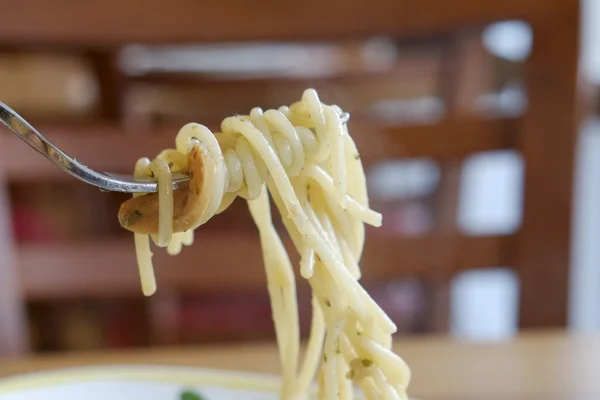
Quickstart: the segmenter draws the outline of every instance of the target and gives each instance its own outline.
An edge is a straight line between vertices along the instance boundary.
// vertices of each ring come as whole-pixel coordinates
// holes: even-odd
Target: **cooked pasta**
[[[364,172],[359,155],[338,107],[322,104],[315,90],[306,90],[300,101],[288,107],[265,111],[255,107],[249,115],[226,118],[221,124],[222,133],[214,133],[204,126],[194,123],[183,126],[176,138],[176,148],[162,151],[153,161],[142,159],[136,164],[135,175],[155,177],[158,184],[158,193],[135,196],[122,205],[118,215],[121,225],[134,233],[143,292],[150,296],[156,289],[151,260],[150,240],[174,255],[193,241],[193,230],[227,208],[238,195],[246,199],[259,232],[282,370],[281,399],[300,399],[307,395],[311,382],[316,378],[319,383],[319,399],[352,399],[354,385],[359,386],[368,399],[405,399],[410,376],[409,368],[391,349],[391,336],[396,330],[394,323],[359,284],[360,274],[359,264],[365,237],[364,223],[381,226],[381,215],[369,209]],[[299,272],[311,285],[313,311],[311,331],[303,361],[300,355],[300,336],[295,277],[292,264],[272,221],[269,193],[278,209],[295,247],[301,257]],[[187,189],[171,191],[171,172],[187,173],[191,178]]]

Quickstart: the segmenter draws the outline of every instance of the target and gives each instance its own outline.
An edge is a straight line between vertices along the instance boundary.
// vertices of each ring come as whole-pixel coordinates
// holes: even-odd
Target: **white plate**
[[[199,394],[206,400],[278,400],[280,378],[276,376],[185,367],[125,365],[117,366],[78,367],[21,375],[0,379],[0,400],[7,400],[141,400],[180,400],[181,393],[186,390],[191,390]],[[363,397],[357,394],[359,399]]]
[[[101,367],[82,367],[21,375],[0,380],[0,399],[5,400],[132,400],[179,400],[182,392],[186,389],[194,390],[207,400],[277,400],[279,381],[277,377],[265,375],[206,370],[197,368],[154,366],[103,366]]]

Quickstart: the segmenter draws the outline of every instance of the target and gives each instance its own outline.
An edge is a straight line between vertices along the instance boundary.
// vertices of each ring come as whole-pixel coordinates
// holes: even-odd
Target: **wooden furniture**
[[[600,397],[600,382],[596,378],[600,363],[600,336],[578,336],[555,332],[551,333],[527,333],[510,342],[500,343],[462,343],[440,338],[403,339],[395,343],[395,348],[411,367],[413,377],[408,394],[419,399],[450,400],[485,400],[508,399],[547,400],[569,399],[574,400],[588,400]],[[274,344],[228,346],[226,347],[172,348],[168,349],[69,355],[39,356],[30,357],[23,360],[3,362],[0,366],[0,376],[4,376],[65,367],[110,364],[158,364],[192,366],[249,371],[265,373],[278,373],[279,361]]]
[[[364,256],[365,280],[377,281],[403,277],[417,277],[446,283],[456,271],[505,265],[515,268],[520,278],[520,326],[525,327],[550,327],[566,325],[573,163],[577,134],[579,5],[575,0],[508,0],[500,2],[463,1],[458,5],[441,0],[407,1],[374,0],[366,9],[362,1],[306,1],[299,7],[265,1],[249,3],[238,0],[205,3],[146,1],[142,9],[138,2],[109,0],[82,5],[73,0],[54,1],[51,8],[42,0],[3,0],[4,21],[0,28],[0,44],[9,48],[52,48],[86,52],[94,62],[100,81],[102,104],[99,123],[77,126],[77,135],[69,135],[73,125],[46,125],[46,135],[95,167],[111,170],[129,170],[135,157],[151,154],[172,142],[173,129],[153,133],[140,141],[138,136],[115,123],[122,113],[122,78],[117,71],[114,54],[121,46],[130,43],[169,43],[283,40],[346,40],[383,34],[395,38],[441,38],[448,58],[442,64],[444,82],[457,83],[444,89],[449,113],[435,125],[370,128],[371,122],[353,118],[352,128],[366,164],[384,158],[433,157],[446,168],[449,183],[443,193],[447,205],[440,228],[425,237],[403,239],[393,238],[369,239]],[[97,295],[120,295],[138,290],[137,271],[121,267],[135,264],[131,241],[107,240],[81,244],[37,244],[12,246],[9,238],[1,244],[9,247],[0,261],[0,325],[15,329],[0,329],[0,353],[20,353],[27,347],[26,330],[21,317],[22,299],[40,299]],[[513,148],[522,154],[526,167],[522,226],[515,235],[480,237],[464,236],[455,225],[456,179],[461,160],[472,153]],[[471,47],[460,31],[466,27],[477,29],[491,22],[516,18],[525,20],[532,26],[534,37],[532,52],[525,65],[529,107],[523,117],[490,119],[463,113],[464,106],[480,89],[482,78],[478,59],[467,56]],[[157,272],[162,290],[223,288],[234,289],[262,284],[264,277],[250,268],[234,269],[239,255],[260,261],[257,238],[240,237],[238,252],[206,252],[224,245],[216,236],[200,234],[198,241],[206,244],[199,250],[185,251],[179,261],[186,265],[201,257],[206,265],[217,257],[232,257],[219,263],[226,268],[182,269],[175,267]],[[15,138],[3,135],[0,148],[2,171],[7,180],[63,179]],[[6,217],[0,225],[1,232],[8,233]],[[164,263],[162,254],[157,256],[157,264]]]

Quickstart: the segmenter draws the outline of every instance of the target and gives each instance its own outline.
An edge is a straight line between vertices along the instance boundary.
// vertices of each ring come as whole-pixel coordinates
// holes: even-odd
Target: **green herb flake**
[[[143,215],[139,210],[135,210],[130,214],[124,215],[124,216],[120,222],[121,222],[122,226],[126,227],[131,226],[135,224],[140,220]]]
[[[362,358],[361,363],[363,367],[368,367],[372,366],[373,362],[372,360],[368,359],[363,359]]]
[[[180,400],[206,400],[199,394],[191,390],[187,390],[183,392],[182,392],[180,396]]]
[[[323,353],[323,360],[326,364],[327,360],[327,354],[325,353]]]
[[[327,307],[331,307],[331,303],[330,300],[326,299],[324,302]]]

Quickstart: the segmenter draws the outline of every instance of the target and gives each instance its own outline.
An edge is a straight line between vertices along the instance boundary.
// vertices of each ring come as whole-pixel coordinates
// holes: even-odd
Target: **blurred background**
[[[138,157],[155,156],[162,148],[173,147],[177,130],[191,120],[218,129],[221,118],[260,106],[265,109],[295,102],[307,87],[317,88],[324,103],[337,104],[352,114],[349,128],[359,147],[367,175],[372,207],[384,214],[383,228],[369,229],[362,264],[365,287],[398,324],[401,336],[434,333],[472,340],[499,340],[529,328],[592,330],[600,329],[600,128],[594,99],[600,79],[600,2],[587,0],[579,7],[575,0],[480,2],[375,0],[365,12],[359,1],[307,2],[306,8],[260,1],[251,8],[240,1],[207,4],[121,1],[87,2],[85,10],[75,1],[7,0],[5,21],[0,28],[0,101],[4,101],[70,154],[94,167],[114,172],[131,172]],[[115,213],[126,196],[99,191],[63,174],[3,128],[0,133],[0,354],[183,344],[271,340],[274,336],[258,237],[244,201],[239,200],[196,232],[196,243],[174,259],[157,248],[154,259],[159,289],[154,297],[141,296],[132,235],[120,228]],[[301,281],[299,291],[304,334],[310,320],[309,293]]]

